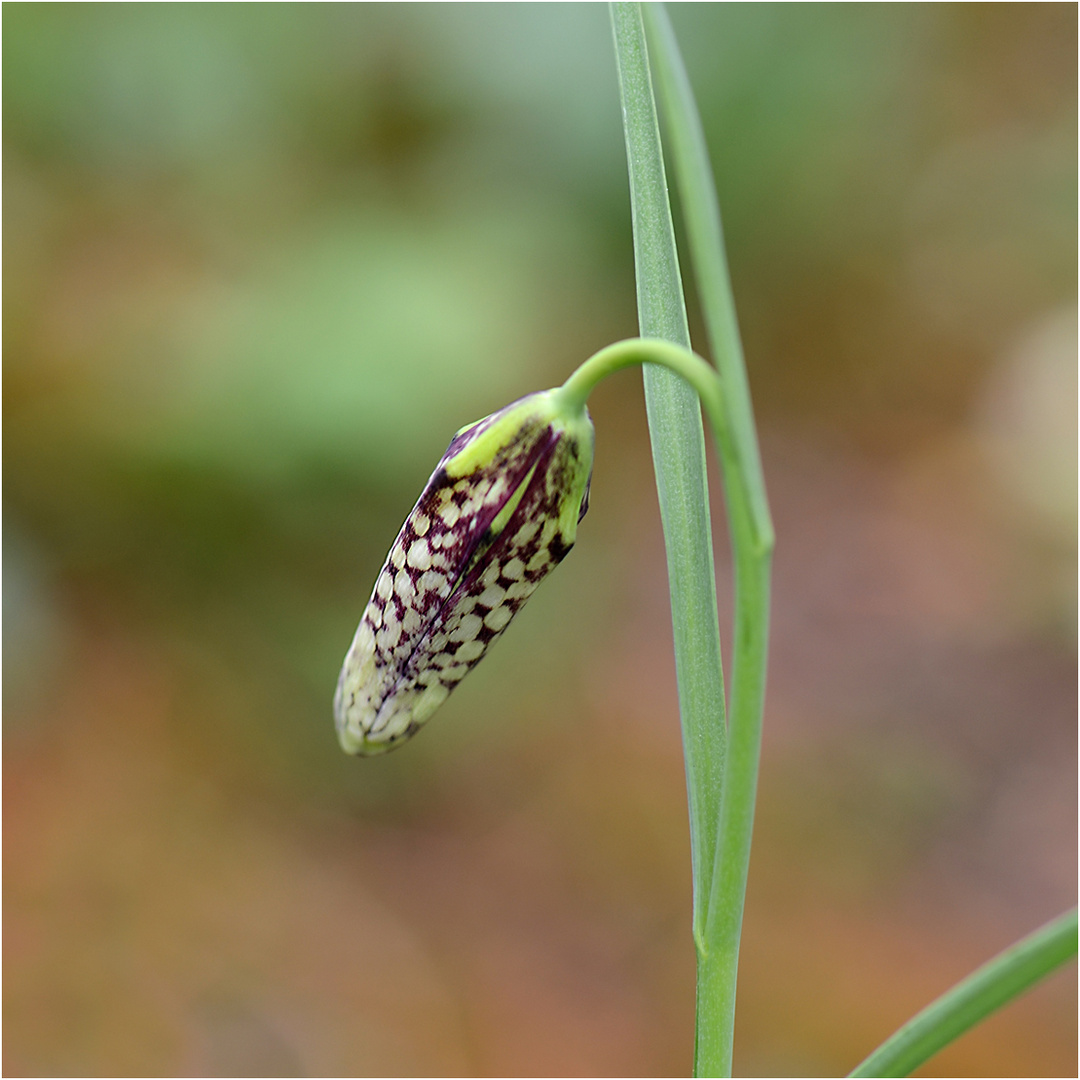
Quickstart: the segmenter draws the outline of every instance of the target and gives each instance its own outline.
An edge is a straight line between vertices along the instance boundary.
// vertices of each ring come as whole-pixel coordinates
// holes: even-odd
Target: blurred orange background
[[[573,554],[420,737],[385,759],[351,760],[338,751],[329,708],[338,669],[388,545],[454,430],[524,393],[560,382],[588,353],[636,330],[627,183],[607,10],[604,5],[5,4],[4,370],[5,1066],[6,1075],[681,1075],[691,1070],[694,983],[688,833],[666,583],[639,376],[622,375],[593,396],[598,445],[590,511]],[[696,5],[672,10],[711,140],[778,538],[765,744],[741,968],[735,1070],[742,1075],[837,1075],[976,964],[1076,901],[1076,8],[1072,5]],[[1072,966],[939,1055],[928,1075],[1076,1075],[1076,971]],[[722,625],[729,626],[729,563],[721,508],[715,513]]]

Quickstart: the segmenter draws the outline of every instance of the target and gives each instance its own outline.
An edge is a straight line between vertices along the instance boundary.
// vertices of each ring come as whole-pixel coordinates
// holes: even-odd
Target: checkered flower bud
[[[465,428],[454,437],[391,548],[342,667],[333,707],[341,747],[348,753],[370,755],[391,750],[416,732],[495,642],[530,595],[573,545],[578,523],[587,509],[594,440],[592,423],[582,405],[569,407],[558,389],[530,395]]]

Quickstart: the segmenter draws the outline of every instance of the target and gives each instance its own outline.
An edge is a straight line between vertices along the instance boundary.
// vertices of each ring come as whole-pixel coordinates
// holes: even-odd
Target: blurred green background
[[[690,1071],[693,1000],[688,837],[663,555],[638,375],[622,375],[594,395],[598,441],[591,510],[572,555],[420,738],[386,759],[349,760],[337,748],[329,709],[338,669],[388,545],[454,430],[522,394],[559,382],[590,352],[636,329],[627,182],[605,5],[4,4],[4,362],[5,1071],[7,1075],[680,1075]],[[744,1075],[836,1075],[975,964],[1076,899],[1076,8],[1072,5],[695,5],[673,8],[714,156],[778,536],[766,739],[744,941],[736,1067]],[[935,1075],[1076,1075],[1076,970],[1070,968],[940,1056]],[[729,562],[720,510],[715,515],[723,623],[729,619]]]

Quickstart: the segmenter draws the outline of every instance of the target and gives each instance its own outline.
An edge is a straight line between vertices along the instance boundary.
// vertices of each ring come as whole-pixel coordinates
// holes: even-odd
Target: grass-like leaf
[[[1077,912],[1074,908],[998,955],[929,1005],[900,1029],[849,1074],[853,1077],[906,1077],[940,1050],[1002,1006],[1019,996],[1062,964],[1077,955],[1078,931]]]
[[[700,528],[700,538],[711,548],[705,499],[704,473],[692,490],[671,480],[696,466],[701,427],[691,436],[691,421],[664,372],[646,373],[647,400],[669,561],[677,669],[688,676],[679,685],[694,843],[695,941],[699,951],[695,1075],[730,1075],[738,953],[756,793],[767,651],[770,567],[773,540],[746,376],[725,259],[715,188],[699,119],[675,40],[663,11],[650,5],[646,12],[701,301],[722,390],[722,416],[716,430],[734,560],[735,615],[730,734],[725,743],[722,692],[709,713],[705,694],[690,702],[687,691],[714,677],[709,667],[719,663],[719,637],[712,648],[703,637],[680,636],[679,627],[695,625],[692,605],[702,611],[702,596],[690,597],[675,586],[679,557],[695,549],[686,529]],[[641,9],[638,4],[612,4],[630,173],[641,333],[687,344],[685,314]],[[692,495],[691,513],[665,512],[665,497],[673,490]],[[711,633],[718,634],[714,588],[710,593]]]
[[[724,694],[702,420],[696,393],[681,377],[652,363],[644,368],[645,395],[668,565],[677,677],[690,810],[694,892],[694,937],[701,952],[716,848],[726,741]],[[664,339],[689,349],[689,334],[640,8],[637,3],[614,3],[611,8],[629,167],[640,332],[643,337]]]

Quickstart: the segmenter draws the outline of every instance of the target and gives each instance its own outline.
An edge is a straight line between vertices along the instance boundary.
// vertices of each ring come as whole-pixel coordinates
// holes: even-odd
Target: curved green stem
[[[755,794],[767,641],[768,579],[772,532],[768,517],[756,523],[745,489],[736,483],[727,492],[735,543],[736,617],[731,739],[721,796],[719,852],[734,852],[739,862],[735,867],[715,863],[705,924],[695,935],[699,958],[699,976],[697,1054],[700,1075],[729,1074],[735,990],[745,871],[748,860]],[[580,366],[559,389],[568,409],[582,409],[589,394],[602,379],[623,368],[646,363],[661,365],[685,380],[696,392],[714,436],[725,477],[741,477],[737,444],[731,436],[720,377],[714,368],[695,353],[662,339],[638,338],[617,342],[597,352]]]
[[[757,782],[768,631],[769,579],[773,533],[766,509],[763,517],[755,513],[752,482],[747,484],[738,441],[733,435],[719,375],[704,359],[684,348],[659,339],[629,339],[600,350],[573,373],[561,389],[569,408],[582,408],[586,397],[601,379],[622,368],[639,363],[659,364],[680,376],[696,391],[715,438],[724,475],[735,562],[735,631],[730,732],[721,792],[717,848],[702,927],[694,926],[698,955],[698,977],[695,1076],[730,1076],[738,953]]]
[[[1077,954],[1078,920],[1074,908],[997,956],[929,1005],[900,1029],[850,1073],[850,1077],[905,1077],[941,1049],[1000,1007],[1021,994],[1042,978]]]
[[[631,338],[614,343],[600,350],[580,365],[559,389],[558,393],[568,409],[581,409],[597,384],[613,373],[628,367],[651,363],[664,367],[683,378],[697,393],[717,439],[724,423],[722,395],[717,373],[707,361],[691,351],[663,339],[645,338]]]

